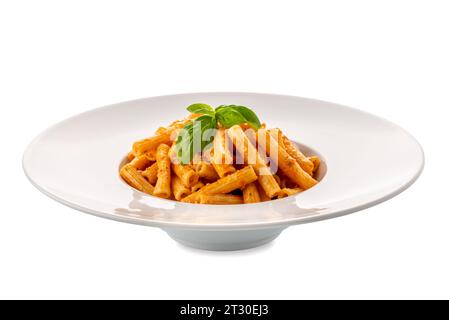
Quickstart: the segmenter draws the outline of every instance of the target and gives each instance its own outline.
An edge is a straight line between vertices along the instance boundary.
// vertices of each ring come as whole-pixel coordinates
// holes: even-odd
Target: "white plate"
[[[52,198],[75,209],[102,217],[130,223],[161,227],[174,239],[184,244],[198,248],[214,250],[233,250],[254,247],[273,240],[282,230],[291,225],[331,218],[361,210],[391,198],[407,188],[416,180],[423,168],[425,155],[415,139],[401,128],[376,116],[354,109],[327,102],[290,96],[249,93],[193,93],[156,97],[121,103],[93,110],[68,119],[48,129],[34,140],[25,151],[23,165],[26,175],[38,189]],[[316,186],[300,194],[279,200],[254,204],[224,206],[181,203],[149,196],[133,189],[123,182],[118,174],[119,167],[134,141],[150,136],[158,127],[187,116],[186,106],[196,102],[203,102],[215,106],[223,104],[238,104],[251,107],[268,127],[278,127],[293,140],[300,142],[306,153],[318,153],[324,161],[320,172],[321,180]]]

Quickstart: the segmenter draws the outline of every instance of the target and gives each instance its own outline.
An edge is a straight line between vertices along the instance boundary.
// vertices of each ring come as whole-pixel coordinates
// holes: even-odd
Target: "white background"
[[[0,298],[284,298],[449,298],[448,136],[449,76],[449,5],[447,1],[191,1],[3,1],[0,5],[1,206],[0,223]],[[148,96],[197,91],[245,91],[290,94],[337,102],[374,113],[395,122],[413,134],[421,143],[426,153],[426,168],[417,183],[394,199],[365,211],[336,219],[289,228],[272,244],[253,250],[230,253],[209,253],[181,247],[158,229],[118,223],[77,212],[53,201],[39,192],[26,180],[21,167],[21,156],[27,144],[43,129],[63,119],[94,107]]]

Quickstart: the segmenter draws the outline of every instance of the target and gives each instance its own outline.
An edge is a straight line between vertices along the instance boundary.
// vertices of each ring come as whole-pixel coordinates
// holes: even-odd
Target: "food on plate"
[[[126,183],[140,191],[157,197],[195,204],[249,204],[284,198],[307,190],[318,183],[315,176],[321,160],[317,155],[306,156],[300,150],[279,128],[267,129],[252,110],[244,106],[224,105],[214,108],[204,103],[196,103],[186,108],[191,114],[183,120],[176,121],[166,127],[159,127],[153,136],[136,142],[132,145],[132,151],[127,154],[127,163],[120,168],[120,175]]]

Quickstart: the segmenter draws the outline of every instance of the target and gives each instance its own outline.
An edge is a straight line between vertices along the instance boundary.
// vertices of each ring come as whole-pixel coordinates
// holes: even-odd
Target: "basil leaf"
[[[182,133],[178,135],[176,143],[176,152],[178,160],[183,164],[186,164],[190,162],[191,155],[193,154],[193,142],[191,138],[192,135],[193,137],[193,125],[194,124],[190,123],[185,126],[181,132]]]
[[[259,119],[255,113],[250,109],[244,106],[240,106],[232,105],[231,108],[240,112],[245,118],[247,123],[253,127],[255,129],[259,129],[261,126],[260,120]]]
[[[185,126],[177,138],[176,145],[176,153],[179,161],[183,164],[187,164],[191,162],[195,154],[201,152],[207,147],[211,146],[211,142],[213,141],[214,135],[205,135],[205,133],[209,133],[207,130],[216,128],[216,122],[215,117],[207,115],[203,115],[194,120]]]
[[[258,129],[262,126],[256,114],[250,109],[248,107],[235,105],[223,105],[218,107],[215,111],[217,115],[218,120],[220,120],[218,114],[222,114],[221,118],[224,118],[223,114],[231,114],[227,116],[233,120],[231,121],[225,124],[220,121],[227,129],[228,125],[232,122],[241,121],[233,124],[231,126],[236,124],[247,123],[255,129]],[[240,114],[240,116],[235,115],[236,112]]]
[[[216,112],[216,117],[218,121],[223,127],[228,128],[232,127],[234,125],[238,125],[246,122],[246,118],[239,112],[233,109],[229,108],[221,108],[223,109],[218,109]]]
[[[179,134],[176,141],[176,153],[179,160],[182,164],[187,164],[191,162],[195,154],[211,147],[215,134],[215,130],[217,127],[217,123],[226,128],[246,123],[255,129],[259,129],[261,125],[257,115],[250,109],[244,106],[234,105],[223,105],[216,108],[215,110],[209,105],[201,103],[197,103],[189,106],[187,110],[195,114],[201,114],[203,115],[187,124]]]
[[[188,107],[187,108],[188,111],[195,114],[203,114],[207,115],[214,116],[215,112],[213,108],[209,105],[201,103],[195,103],[197,104],[193,104]]]
[[[210,149],[213,145],[213,141],[215,137],[216,131],[216,123],[217,122],[213,121],[202,130],[201,150],[202,151],[204,151]]]

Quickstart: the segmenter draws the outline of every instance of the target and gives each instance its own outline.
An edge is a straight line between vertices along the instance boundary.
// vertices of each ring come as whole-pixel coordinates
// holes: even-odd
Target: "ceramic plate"
[[[272,240],[285,228],[292,225],[336,217],[364,209],[391,198],[407,188],[417,179],[424,165],[424,156],[421,147],[413,137],[401,128],[379,117],[351,108],[332,103],[291,96],[249,93],[196,93],[154,97],[102,107],[70,118],[46,130],[29,145],[23,157],[23,167],[30,181],[41,191],[57,201],[81,211],[114,220],[163,228],[174,239],[184,244],[198,248],[214,250],[233,250],[254,247]],[[144,194],[130,187],[119,177],[118,170],[133,142],[149,136],[159,127],[186,116],[186,106],[196,102],[203,102],[215,106],[225,104],[238,104],[251,107],[268,127],[279,127],[291,139],[299,143],[306,154],[318,154],[323,161],[319,174],[320,183],[308,190],[297,195],[278,200],[255,204],[233,205],[201,205],[175,202]]]

